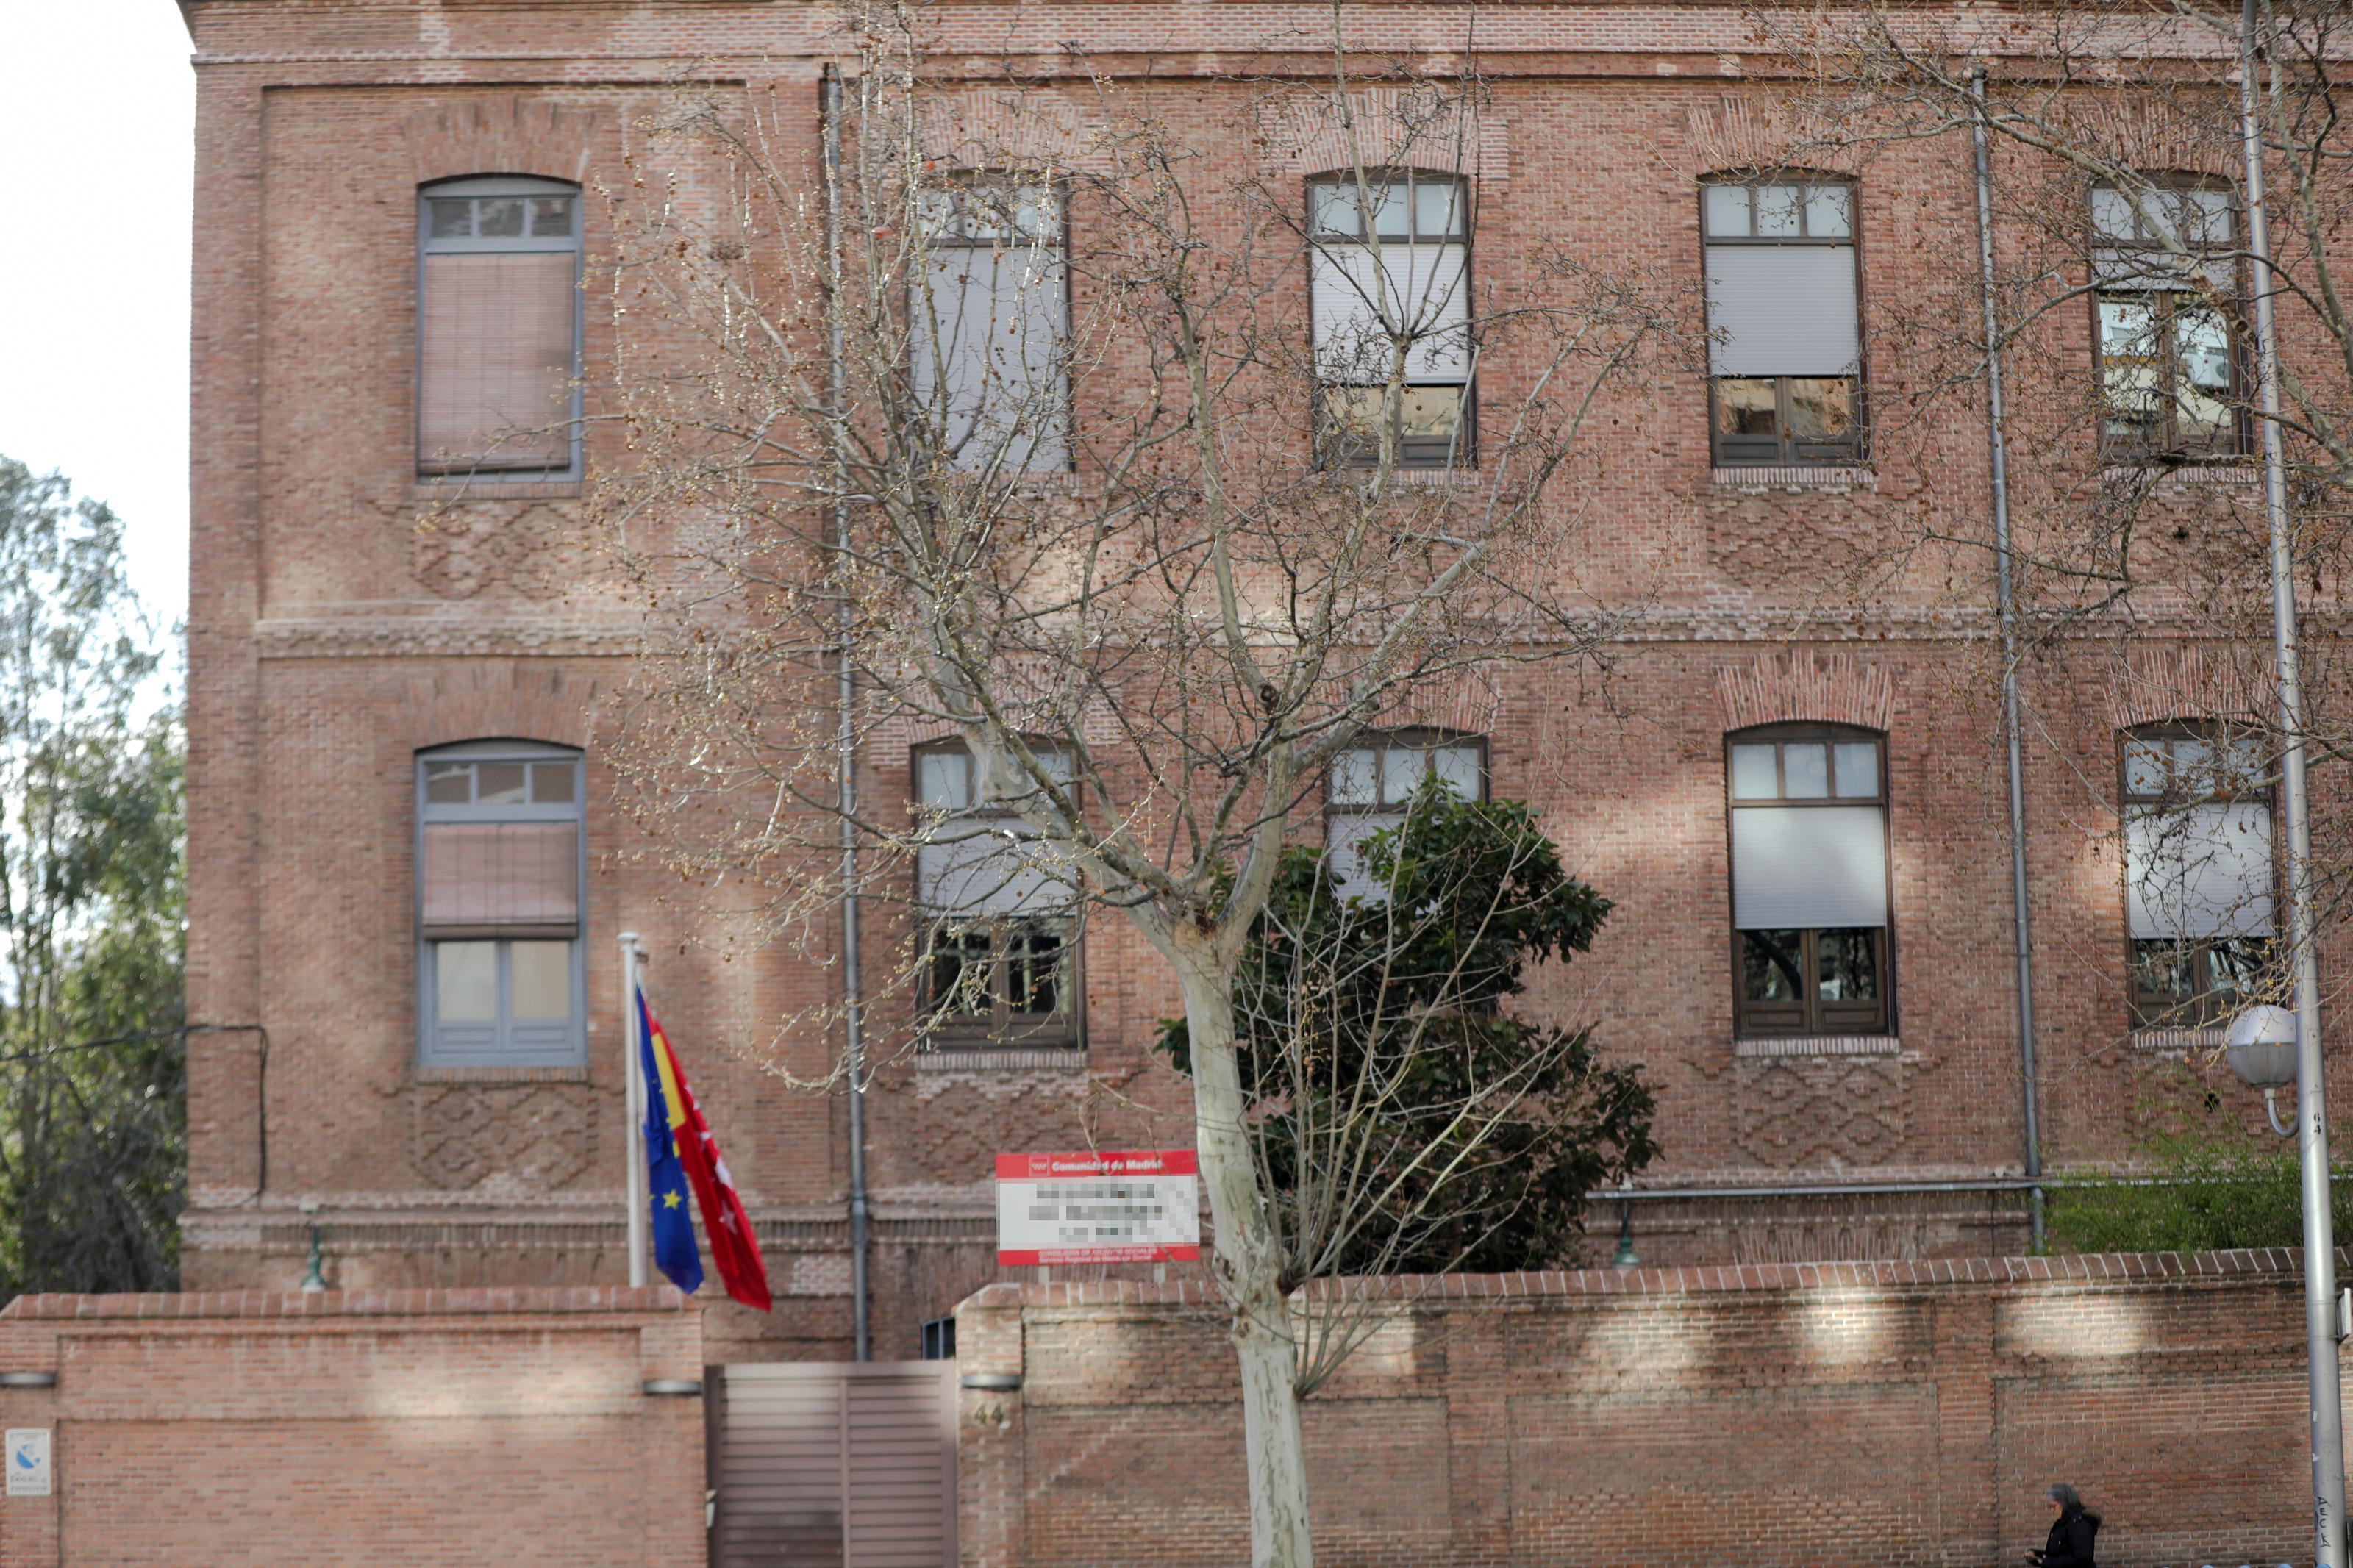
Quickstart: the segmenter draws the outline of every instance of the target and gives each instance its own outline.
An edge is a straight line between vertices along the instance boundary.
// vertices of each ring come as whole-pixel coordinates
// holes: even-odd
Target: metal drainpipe
[[[842,861],[841,909],[846,1067],[848,1079],[849,1207],[854,1359],[861,1363],[871,1359],[869,1254],[870,1218],[865,1152],[865,1103],[856,827],[854,629],[854,611],[847,582],[851,546],[845,432],[840,423],[846,405],[841,290],[840,137],[841,84],[838,68],[828,62],[820,72],[820,98],[827,227],[829,425],[834,458],[834,520],[838,565],[845,575],[839,613],[838,731],[838,796]]]
[[[2005,411],[2000,333],[1995,298],[1996,278],[1984,68],[1972,73],[1973,135],[1978,228],[1982,316],[1989,392],[1988,436],[1995,528],[1997,603],[2001,641],[2003,724],[2005,732],[2026,1177],[2039,1184],[2042,1173],[2026,828],[2024,807],[2016,618],[2013,594],[2013,562],[2004,431]],[[2031,1246],[2037,1255],[2046,1247],[2044,1192],[2037,1184],[2029,1189]]]
[[[2241,45],[2241,127],[2247,205],[2248,248],[2253,267],[2279,711],[2284,739],[2283,790],[2289,844],[2284,865],[2297,1026],[2298,1121],[2305,1247],[2306,1307],[2316,1560],[2327,1568],[2346,1568],[2345,1476],[2329,1152],[2318,997],[2306,766],[2294,580],[2294,537],[2286,489],[2279,363],[2273,297],[2277,282],[2270,268],[2263,156],[2258,118],[2259,0],[2243,0]]]

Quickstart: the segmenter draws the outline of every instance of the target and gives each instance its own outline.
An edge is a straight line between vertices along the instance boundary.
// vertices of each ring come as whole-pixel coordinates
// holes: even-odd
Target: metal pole
[[[1982,315],[1989,389],[1989,442],[1995,530],[1997,603],[2001,641],[2003,725],[2006,743],[2016,971],[2015,981],[2020,1037],[2025,1171],[2031,1180],[2042,1175],[2027,847],[2023,791],[2021,730],[2010,501],[2006,466],[2004,389],[1995,291],[1996,279],[1989,144],[1985,109],[1986,74],[1981,67],[1972,75],[1973,130],[1978,226]],[[2044,1191],[2037,1184],[2029,1194],[2031,1248],[2038,1255],[2045,1249]]]
[[[846,444],[840,205],[840,145],[841,83],[838,68],[828,62],[821,70],[820,88],[828,261],[828,364],[837,568],[841,573],[838,657],[838,799],[841,855],[841,904],[846,1070],[848,1079],[849,1208],[854,1360],[871,1360],[868,1199],[865,1152],[864,1077],[856,828],[854,618],[849,580],[851,548]]]
[[[625,1142],[628,1151],[626,1214],[628,1257],[628,1283],[635,1288],[648,1284],[649,1235],[649,1221],[647,1158],[643,1130],[645,1111],[636,992],[642,962],[636,931],[622,931],[617,938],[620,952],[620,1037],[624,1056],[627,1115]]]
[[[2242,0],[2241,107],[2249,250],[2253,269],[2253,296],[2271,559],[2274,637],[2284,748],[2283,780],[2288,843],[2285,876],[2297,1033],[2298,1129],[2304,1212],[2306,1327],[2316,1562],[2325,1568],[2345,1568],[2345,1479],[2328,1142],[2310,877],[2310,835],[2294,581],[2294,553],[2286,487],[2281,398],[2257,101],[2258,0]]]

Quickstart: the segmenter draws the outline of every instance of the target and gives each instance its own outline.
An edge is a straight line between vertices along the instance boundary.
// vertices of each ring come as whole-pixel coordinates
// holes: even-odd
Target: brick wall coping
[[[427,1289],[311,1292],[258,1291],[19,1295],[0,1310],[0,1320],[167,1320],[539,1315],[674,1312],[686,1308],[686,1299],[668,1285],[641,1288],[609,1286]]]
[[[1318,1290],[1345,1289],[1404,1302],[1690,1294],[1878,1287],[2171,1280],[2301,1275],[2302,1248],[2266,1248],[2194,1253],[2152,1253],[1668,1268],[1605,1268],[1406,1277],[1319,1282]],[[1158,1284],[1116,1279],[1064,1283],[1000,1282],[985,1287],[964,1303],[976,1309],[1096,1305],[1222,1305],[1213,1288],[1205,1281],[1185,1280]],[[2353,1262],[2353,1247],[2336,1249],[2340,1277]]]

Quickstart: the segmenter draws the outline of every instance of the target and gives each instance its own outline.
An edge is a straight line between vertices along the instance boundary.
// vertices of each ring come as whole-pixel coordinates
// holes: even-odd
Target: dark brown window
[[[2258,998],[2275,954],[2272,779],[2269,751],[2262,740],[2213,725],[2152,726],[2126,735],[2121,755],[2132,1009],[2136,1026],[2199,1027],[2220,1025]]]
[[[1329,867],[1344,896],[1385,898],[1385,889],[1366,874],[1362,866],[1362,846],[1371,836],[1404,824],[1409,804],[1426,778],[1434,775],[1464,800],[1486,798],[1486,754],[1482,738],[1413,729],[1375,736],[1335,757],[1327,782],[1326,844]]]
[[[1079,1042],[1079,925],[1074,881],[1065,859],[1042,845],[1034,830],[1005,804],[982,797],[970,755],[960,742],[921,749],[914,754],[914,785],[926,836],[917,850],[918,900],[926,948],[919,994],[926,1038],[933,1046],[1073,1046]],[[1050,772],[1069,779],[1067,753],[1039,750]]]
[[[1710,347],[1713,452],[1719,465],[1851,464],[1861,457],[1861,350],[1853,186],[1848,182],[1796,176],[1770,181],[1710,181],[1702,191]]]
[[[485,473],[560,479],[577,472],[580,216],[577,187],[548,180],[486,178],[440,182],[419,192],[417,470],[427,478]]]
[[[2237,342],[2226,311],[2236,277],[2231,194],[2221,186],[2186,182],[2158,185],[2131,194],[2105,184],[2092,192],[2097,362],[2104,451],[2121,460],[2186,460],[2238,455],[2245,449]]]
[[[1378,461],[1386,429],[1398,465],[1417,468],[1462,467],[1473,461],[1467,185],[1453,175],[1390,169],[1373,173],[1361,186],[1353,174],[1321,178],[1310,183],[1311,302],[1318,384],[1318,449],[1325,463],[1361,465]],[[1407,338],[1400,393],[1391,407],[1388,391],[1398,337]]]
[[[1741,1037],[1883,1034],[1887,1031],[1891,986],[1884,740],[1871,731],[1792,724],[1737,732],[1726,740],[1736,958],[1736,1027]]]

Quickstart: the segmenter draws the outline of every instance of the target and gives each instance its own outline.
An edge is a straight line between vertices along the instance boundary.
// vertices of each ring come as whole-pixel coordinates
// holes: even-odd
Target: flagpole
[[[628,1284],[634,1288],[648,1285],[649,1210],[644,1134],[645,1094],[642,1081],[637,988],[643,963],[636,931],[619,932],[621,1022],[620,1036],[624,1056],[627,1114],[624,1140],[628,1153],[626,1213],[628,1256]]]

